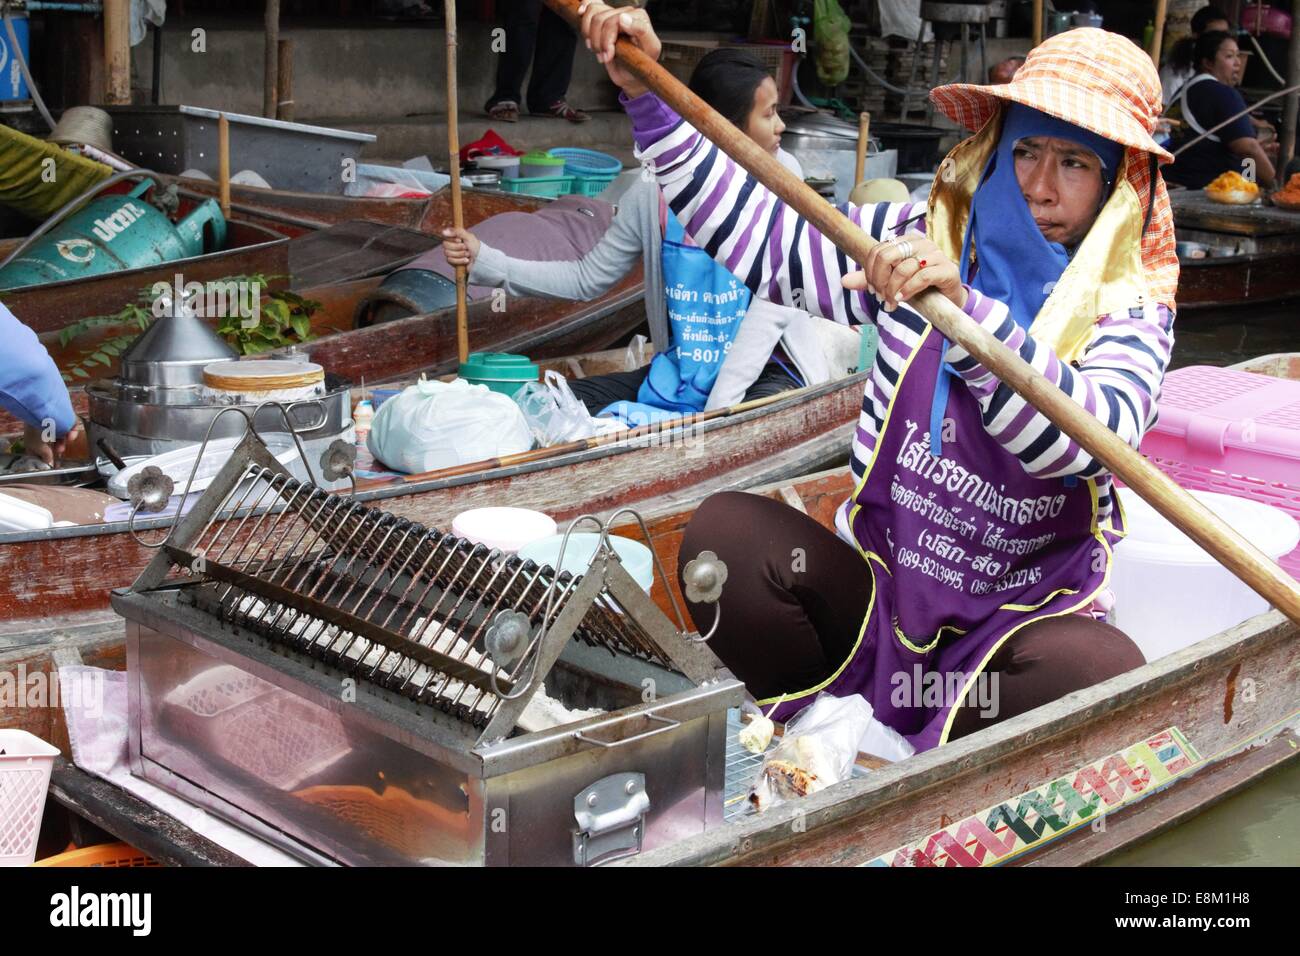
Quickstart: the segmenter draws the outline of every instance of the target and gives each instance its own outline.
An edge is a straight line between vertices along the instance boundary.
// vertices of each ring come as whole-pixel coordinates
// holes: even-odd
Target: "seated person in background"
[[[1253,162],[1253,179],[1266,188],[1273,185],[1275,174],[1272,162],[1258,139],[1243,98],[1233,85],[1239,76],[1239,51],[1235,40],[1226,32],[1206,32],[1196,42],[1194,53],[1198,73],[1184,85],[1168,111],[1170,116],[1181,121],[1184,127],[1175,141],[1176,161],[1164,171],[1168,181],[1196,189],[1202,188],[1228,170],[1241,173]],[[1182,152],[1178,148],[1237,114],[1241,115]]]
[[[1025,62],[1025,57],[1017,55],[1009,57],[989,68],[988,79],[990,85],[1001,85],[1010,83],[1019,67]]]
[[[701,326],[735,329],[750,303],[749,290],[692,241],[668,209],[653,176],[644,175],[619,199],[617,215],[603,238],[587,255],[576,261],[542,262],[514,259],[480,241],[470,230],[444,230],[444,248],[449,264],[468,266],[470,284],[500,286],[511,294],[587,300],[597,298],[621,280],[639,262],[644,261],[647,317],[657,361],[636,370],[572,380],[569,386],[593,415],[618,402],[635,402],[670,411],[702,410],[734,337],[708,342],[696,337]],[[803,176],[797,160],[779,147],[784,125],[778,113],[778,87],[757,59],[745,51],[725,48],[708,53],[694,69],[689,88],[798,175]],[[744,400],[767,396],[805,384],[798,376],[799,356],[768,348],[765,354],[750,357],[750,367],[744,371]],[[692,330],[689,343],[680,334],[684,319]]]
[[[5,355],[0,361],[0,406],[24,423],[23,445],[25,453],[36,457],[51,466],[63,455],[68,441],[76,436],[79,427],[66,386],[57,367],[33,331],[21,322],[4,306],[0,304],[0,338],[5,342]]]
[[[1196,75],[1197,69],[1194,63],[1194,51],[1196,40],[1206,32],[1230,32],[1231,28],[1226,14],[1216,6],[1208,5],[1198,10],[1191,19],[1191,34],[1174,44],[1164,65],[1160,71],[1163,104],[1168,106],[1184,85]]]

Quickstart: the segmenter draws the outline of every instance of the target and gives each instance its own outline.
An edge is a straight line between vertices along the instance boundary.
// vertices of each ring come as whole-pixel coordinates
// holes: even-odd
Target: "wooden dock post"
[[[103,21],[105,76],[105,88],[103,102],[110,105],[128,105],[131,101],[129,26],[130,0],[103,0]]]
[[[264,50],[264,87],[263,116],[272,120],[277,117],[279,36],[280,0],[266,0],[264,24],[265,43]]]

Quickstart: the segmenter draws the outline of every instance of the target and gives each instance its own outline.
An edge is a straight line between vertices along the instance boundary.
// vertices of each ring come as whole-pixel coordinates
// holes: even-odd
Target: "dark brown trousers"
[[[855,644],[868,607],[872,585],[869,567],[855,549],[807,515],[772,499],[740,492],[725,492],[706,498],[685,530],[680,554],[682,566],[703,550],[713,550],[728,566],[728,577],[720,600],[721,624],[709,645],[758,700],[804,690],[825,680],[845,661]],[[955,739],[1142,665],[1145,659],[1133,641],[1115,627],[1079,614],[1041,620],[1020,629],[995,654],[986,671],[999,674],[997,716],[984,716],[974,706],[961,706],[948,738]],[[714,607],[688,603],[690,613],[701,632],[713,625]]]

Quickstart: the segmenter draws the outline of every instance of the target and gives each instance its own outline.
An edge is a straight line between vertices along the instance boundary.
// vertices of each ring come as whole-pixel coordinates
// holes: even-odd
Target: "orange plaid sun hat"
[[[1053,36],[1034,48],[1008,84],[989,86],[959,83],[936,87],[930,94],[935,105],[949,118],[973,130],[981,129],[1003,101],[1018,102],[1083,128],[1112,141],[1159,157],[1162,162],[1172,162],[1173,156],[1151,138],[1162,106],[1160,79],[1149,56],[1125,37],[1095,28],[1078,28]]]
[[[988,86],[962,83],[939,86],[929,94],[936,107],[952,120],[976,132],[998,114],[1005,103],[1016,102],[1081,127],[1128,148],[1127,177],[1151,223],[1142,237],[1141,254],[1149,291],[1155,299],[1173,308],[1178,274],[1172,211],[1163,179],[1147,157],[1155,157],[1159,165],[1173,161],[1173,155],[1155,142],[1152,135],[1162,108],[1161,83],[1150,57],[1128,38],[1096,28],[1076,28],[1051,37],[1032,50],[1009,84]]]

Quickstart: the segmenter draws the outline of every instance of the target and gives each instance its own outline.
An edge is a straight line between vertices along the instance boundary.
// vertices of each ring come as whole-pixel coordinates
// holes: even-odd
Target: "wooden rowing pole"
[[[231,212],[230,154],[229,137],[229,123],[228,118],[224,112],[219,115],[218,124],[218,189],[219,205],[223,218],[229,220]]]
[[[938,291],[930,289],[910,300],[908,304],[950,341],[967,352],[1105,466],[1115,476],[1291,620],[1300,624],[1300,585],[1226,523],[1158,469]],[[615,52],[620,63],[703,134],[820,231],[857,263],[878,243],[786,169],[778,160],[721,116],[625,37],[619,36]],[[545,0],[548,6],[578,29],[578,0]]]
[[[860,112],[859,117],[859,125],[857,142],[853,188],[855,188],[863,182],[866,156],[869,148],[869,134],[870,112]]]
[[[1154,65],[1159,70],[1163,36],[1167,13],[1167,0],[1157,0],[1153,20],[1154,31],[1149,52]]]
[[[448,129],[449,170],[451,177],[451,192],[453,225],[458,231],[464,226],[461,188],[458,134],[458,101],[456,15],[455,0],[444,0],[446,40]],[[456,324],[459,362],[463,364],[468,360],[467,269],[458,265],[455,269],[456,299]]]

